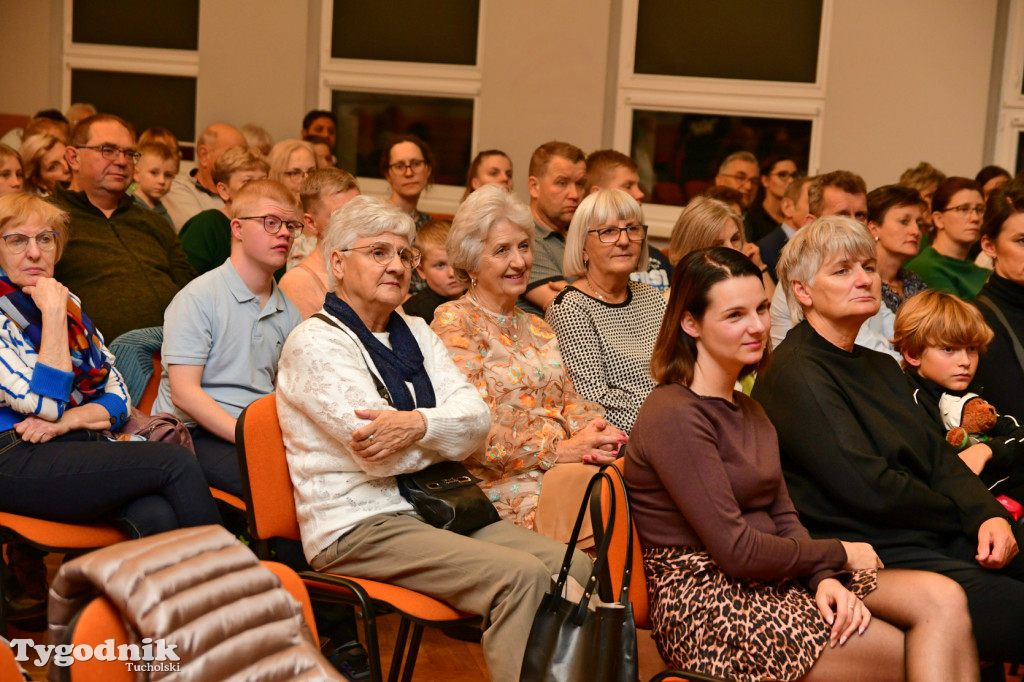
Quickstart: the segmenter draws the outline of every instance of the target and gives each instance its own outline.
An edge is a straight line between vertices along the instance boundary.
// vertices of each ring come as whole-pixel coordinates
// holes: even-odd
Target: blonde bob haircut
[[[669,255],[670,263],[674,266],[682,260],[688,253],[718,245],[718,237],[725,224],[730,221],[734,222],[744,243],[745,242],[742,219],[727,203],[704,196],[698,196],[691,200],[683,210],[675,224],[670,238]]]
[[[608,225],[613,225],[623,220],[636,224],[643,224],[643,214],[639,203],[624,191],[617,189],[604,189],[590,194],[584,198],[575,212],[568,229],[563,260],[563,271],[566,277],[582,277],[588,269],[588,263],[584,256],[589,230]],[[649,253],[647,247],[647,238],[645,234],[638,260],[634,267],[634,272],[645,272],[649,264]]]
[[[900,307],[895,318],[893,348],[902,355],[919,359],[927,347],[951,347],[958,348],[975,347],[980,354],[985,352],[994,335],[978,309],[952,294],[933,289],[928,289],[908,298]],[[906,359],[900,362],[906,369]]]
[[[58,235],[55,262],[60,260],[68,238],[69,217],[67,213],[38,196],[24,192],[14,192],[0,197],[0,235],[6,234],[10,230],[18,228],[31,222],[44,225],[47,229],[56,231]]]
[[[366,195],[356,196],[331,214],[329,229],[320,238],[320,246],[327,262],[328,287],[330,291],[335,291],[338,285],[338,281],[330,264],[332,253],[350,248],[357,240],[389,233],[405,238],[411,245],[416,235],[416,228],[412,218],[396,206],[382,199]]]
[[[875,243],[867,228],[859,222],[844,216],[826,216],[817,219],[798,231],[783,248],[777,267],[779,285],[784,287],[788,307],[794,323],[804,319],[803,308],[793,292],[792,281],[798,281],[813,289],[815,277],[824,264],[840,256],[856,260],[874,260],[876,256]]]
[[[534,226],[532,214],[526,205],[503,187],[495,184],[487,184],[470,194],[455,213],[445,245],[449,262],[457,279],[466,286],[470,284],[469,272],[479,269],[484,244],[492,228],[503,223],[510,223],[520,228],[526,233],[531,250],[534,243]]]

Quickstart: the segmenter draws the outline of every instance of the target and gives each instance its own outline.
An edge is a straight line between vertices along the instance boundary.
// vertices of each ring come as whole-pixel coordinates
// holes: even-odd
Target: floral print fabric
[[[485,449],[463,462],[472,473],[483,480],[481,487],[495,505],[502,518],[532,529],[541,487],[542,473],[556,463],[558,443],[584,428],[591,420],[604,417],[604,409],[598,404],[585,399],[577,393],[564,367],[554,331],[540,318],[516,308],[511,316],[500,315],[481,308],[470,295],[438,307],[431,327],[443,340],[455,365],[463,372],[490,408],[493,418]]]

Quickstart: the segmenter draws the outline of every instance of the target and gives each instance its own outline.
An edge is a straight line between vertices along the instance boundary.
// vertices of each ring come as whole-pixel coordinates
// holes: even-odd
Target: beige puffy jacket
[[[177,530],[96,550],[63,565],[52,585],[49,600],[50,643],[64,643],[71,619],[99,594],[108,597],[128,624],[132,643],[138,644],[143,638],[164,639],[180,659],[178,671],[139,672],[135,678],[184,682],[239,680],[266,682],[299,678],[306,680],[343,680],[321,656],[304,621],[301,608],[270,571],[261,566],[253,553],[219,525]],[[58,682],[64,669],[50,665],[49,680]]]

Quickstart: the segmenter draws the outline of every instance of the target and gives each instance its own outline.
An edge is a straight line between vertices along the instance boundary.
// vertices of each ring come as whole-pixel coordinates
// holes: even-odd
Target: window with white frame
[[[199,0],[176,0],[172,2],[157,0],[69,0],[64,5],[62,101],[65,109],[73,102],[90,102],[101,111],[118,115],[133,124],[139,132],[153,126],[167,127],[183,142],[195,141],[196,88],[199,64],[198,51]],[[110,21],[111,16],[122,17],[138,16],[140,21]],[[182,150],[187,156],[191,151],[186,145]]]
[[[321,22],[319,105],[334,112],[338,120],[337,156],[341,167],[355,171],[365,192],[386,196],[390,190],[379,169],[380,150],[392,134],[414,133],[429,143],[436,157],[435,185],[422,195],[419,209],[436,213],[455,213],[476,142],[474,132],[481,84],[480,31],[484,2],[469,0],[436,0],[430,3],[398,0],[389,3],[386,12],[378,5],[357,0],[323,0]]]
[[[1007,169],[1012,175],[1024,170],[1024,0],[1011,0],[1009,6],[1003,67],[993,159],[995,164]]]
[[[629,152],[640,166],[642,185],[650,200],[644,211],[654,237],[668,238],[682,203],[707,188],[723,158],[734,151],[747,150],[763,160],[771,156],[793,157],[802,171],[817,172],[825,97],[824,78],[832,0],[796,0],[768,3],[751,0],[623,0],[613,140],[616,148]]]

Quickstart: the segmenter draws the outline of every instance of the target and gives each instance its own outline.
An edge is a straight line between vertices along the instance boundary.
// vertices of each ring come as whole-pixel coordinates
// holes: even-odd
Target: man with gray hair
[[[743,196],[743,210],[747,210],[753,202],[757,191],[760,175],[758,161],[752,153],[745,151],[737,151],[726,157],[720,166],[714,181],[714,186],[726,186],[740,191]]]
[[[242,133],[232,126],[224,123],[214,123],[204,130],[197,141],[196,150],[197,167],[188,173],[188,177],[180,176],[173,181],[171,188],[162,201],[172,220],[176,231],[180,231],[188,220],[202,211],[210,209],[222,209],[225,204],[217,192],[216,184],[212,178],[213,165],[222,153],[230,147],[247,146],[246,140]]]

